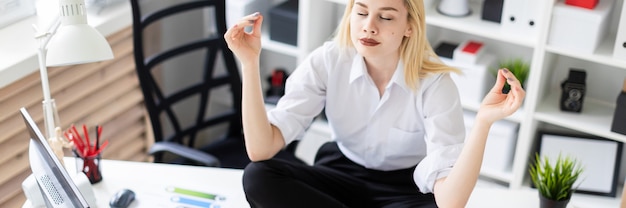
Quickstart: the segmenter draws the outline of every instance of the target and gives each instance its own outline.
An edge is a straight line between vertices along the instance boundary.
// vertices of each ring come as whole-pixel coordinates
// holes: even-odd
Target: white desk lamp
[[[48,31],[40,32],[35,28],[37,34],[35,37],[39,42],[40,46],[38,50],[39,65],[43,92],[44,125],[47,138],[52,138],[61,135],[56,135],[55,129],[59,123],[56,108],[54,101],[51,97],[47,71],[47,66],[55,66],[72,65],[100,61],[113,58],[113,53],[106,39],[96,30],[87,24],[87,11],[85,5],[84,0],[59,0],[59,16]]]
[[[56,128],[59,124],[58,116],[54,100],[51,96],[47,71],[47,66],[57,66],[72,65],[107,60],[113,58],[113,52],[106,39],[96,30],[87,24],[87,10],[85,6],[84,0],[59,0],[59,15],[48,30],[41,32],[34,25],[36,34],[35,38],[39,41],[38,57],[43,93],[43,99],[44,125],[47,139],[61,137],[56,132]],[[43,198],[32,175],[21,184],[23,189],[32,206],[37,207],[43,205]],[[92,190],[90,184],[85,175],[79,174],[72,174],[74,177],[74,181],[90,204],[95,204],[95,197]],[[58,159],[63,162],[63,157]]]

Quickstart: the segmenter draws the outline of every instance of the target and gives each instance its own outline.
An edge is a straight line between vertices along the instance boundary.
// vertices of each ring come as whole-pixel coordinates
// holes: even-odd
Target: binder
[[[521,9],[524,4],[524,2],[519,0],[505,0],[503,5],[502,3],[502,19],[501,21],[502,25],[502,29],[509,32],[514,32],[518,30],[519,30],[522,18],[522,9]]]
[[[481,19],[484,20],[499,23],[501,23],[503,4],[504,4],[504,0],[485,0],[482,6],[482,10]]]
[[[543,0],[524,0],[526,1],[522,1],[525,3],[524,8],[524,12],[522,26],[526,32],[527,31],[533,33],[538,30],[537,21],[540,21],[541,17],[540,10],[542,4],[543,6]]]
[[[537,21],[539,21],[540,15],[539,5],[541,5],[541,0],[505,0],[503,5],[501,22],[503,30],[507,32],[514,33],[521,33],[525,34],[532,33],[534,34],[537,30]]]
[[[619,22],[617,34],[614,48],[613,57],[616,59],[622,60],[626,60],[626,3],[623,3],[621,11],[621,16]]]

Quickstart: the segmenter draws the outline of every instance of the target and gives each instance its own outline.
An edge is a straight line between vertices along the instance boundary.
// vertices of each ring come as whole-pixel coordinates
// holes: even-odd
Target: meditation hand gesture
[[[233,53],[239,58],[242,64],[246,64],[250,61],[258,60],[260,55],[261,47],[261,28],[263,17],[259,12],[252,14],[247,16],[243,18],[236,24],[227,31],[224,35],[225,41],[227,42],[228,46]],[[252,32],[249,33],[245,31],[245,27],[249,26],[253,26]]]
[[[447,178],[438,180],[435,185],[435,189],[436,200],[439,207],[465,207],[478,178],[489,129],[494,122],[512,114],[520,107],[525,96],[525,92],[517,78],[507,69],[499,69],[497,75],[497,80],[493,87],[485,97],[482,102],[476,117],[475,124],[469,134],[462,151],[450,173]],[[511,86],[511,90],[506,95],[501,90],[506,82]]]
[[[520,81],[507,69],[499,69],[497,75],[497,80],[495,84],[483,100],[477,115],[477,119],[485,122],[492,123],[514,113],[521,105],[525,96],[525,92],[521,85]],[[511,89],[508,94],[502,93],[502,89],[506,81],[511,87]]]

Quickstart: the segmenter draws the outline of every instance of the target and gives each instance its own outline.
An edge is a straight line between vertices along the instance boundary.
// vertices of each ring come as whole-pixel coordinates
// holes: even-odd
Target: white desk
[[[159,208],[192,207],[194,206],[183,206],[179,203],[172,202],[170,198],[181,195],[166,191],[166,188],[175,186],[176,187],[194,190],[206,193],[217,194],[226,198],[219,206],[223,208],[244,208],[249,207],[244,194],[241,181],[243,170],[191,166],[150,163],[107,160],[103,160],[101,164],[102,181],[93,185],[93,189],[97,200],[97,208],[109,208],[108,204],[111,197],[118,191],[124,188],[132,189],[136,194],[136,200],[130,205],[134,208],[141,207]],[[68,172],[75,171],[74,158],[70,157],[66,157],[65,162]],[[30,207],[28,200],[23,207]]]
[[[141,207],[177,207],[181,205],[173,202],[169,199],[176,194],[165,191],[167,187],[173,186],[222,195],[227,199],[219,205],[223,208],[245,208],[249,207],[243,191],[241,179],[243,170],[190,166],[108,160],[103,160],[101,168],[103,180],[93,186],[98,208],[108,208],[109,199],[120,189],[127,188],[136,192],[136,201],[130,206],[134,208]],[[537,192],[533,189],[523,189],[515,190],[499,188],[477,186],[474,190],[466,208],[498,208],[503,207],[518,208],[539,207]],[[567,208],[582,208],[619,207],[619,198],[608,197],[604,198],[592,197],[582,194],[575,194]],[[74,158],[66,156],[65,161],[68,172],[75,171]],[[23,208],[30,207],[28,201]]]
[[[474,190],[466,207],[469,208],[499,208],[503,207],[512,208],[528,208],[539,207],[539,198],[537,190],[529,188],[513,189],[508,189],[485,187],[477,186]],[[610,197],[601,197],[578,193],[574,193],[567,207],[568,208],[620,208],[620,198],[621,192],[616,198]]]

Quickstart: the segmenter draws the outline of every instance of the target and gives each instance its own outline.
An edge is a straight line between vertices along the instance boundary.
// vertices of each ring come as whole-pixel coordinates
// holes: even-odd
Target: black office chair
[[[133,19],[133,38],[136,69],[153,131],[155,143],[148,152],[154,156],[155,162],[162,162],[236,168],[244,168],[250,161],[246,154],[242,131],[241,110],[241,80],[234,56],[225,43],[223,36],[227,29],[225,17],[225,0],[215,0],[188,1],[158,9],[146,14],[142,14],[142,4],[137,0],[131,0]],[[162,20],[184,13],[203,11],[208,8],[214,16],[215,30],[214,34],[189,41],[154,52],[146,51],[152,45],[146,45],[146,36],[151,35],[148,28],[158,22],[163,26]],[[183,57],[194,57],[193,60],[203,62],[192,66],[202,68],[202,75],[194,75],[179,68],[164,66],[167,61]],[[162,78],[158,72],[165,73],[174,70],[177,76],[182,77],[188,85],[176,90],[164,88]],[[278,153],[277,157],[298,161],[293,152],[293,146]],[[216,135],[217,132],[224,135],[209,142],[203,137]],[[218,66],[221,63],[225,72],[221,72]],[[187,31],[175,31],[185,36]],[[192,117],[191,121],[185,121],[185,117]],[[181,74],[191,74],[187,77],[181,76]],[[167,155],[167,162],[165,152],[173,153]],[[200,29],[206,25],[198,25]],[[206,143],[200,146],[200,142]]]

